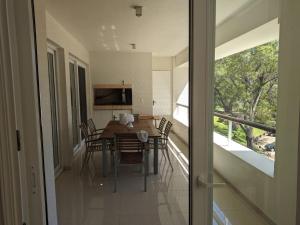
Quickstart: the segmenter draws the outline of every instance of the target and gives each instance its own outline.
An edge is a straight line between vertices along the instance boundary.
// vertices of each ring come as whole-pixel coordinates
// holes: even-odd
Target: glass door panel
[[[78,66],[78,83],[79,91],[80,109],[80,114],[81,122],[87,123],[87,107],[86,90],[86,70],[84,67],[80,66]]]
[[[213,166],[214,181],[213,186],[213,218],[219,224],[263,224],[267,225],[275,221],[276,207],[275,175],[274,171],[276,148],[277,99],[278,81],[279,31],[280,27],[278,17],[280,11],[278,1],[260,0],[246,0],[230,1],[216,0],[216,9],[215,33],[216,37],[214,65],[214,82],[213,89],[214,93],[213,128],[213,151],[214,155]]]
[[[74,150],[78,145],[79,143],[80,134],[79,133],[79,120],[78,101],[77,97],[76,72],[76,67],[75,63],[71,62],[69,64],[70,75],[71,93],[71,98],[72,116],[72,124],[73,142],[73,146]]]
[[[49,82],[50,100],[51,112],[52,132],[53,153],[54,166],[55,170],[56,173],[61,167],[60,157],[59,144],[59,138],[58,117],[58,106],[56,78],[56,60],[55,51],[49,49],[47,54],[48,62],[48,72]]]

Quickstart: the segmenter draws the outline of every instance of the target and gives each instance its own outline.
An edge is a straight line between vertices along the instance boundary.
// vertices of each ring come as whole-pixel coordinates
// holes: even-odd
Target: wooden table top
[[[160,120],[161,118],[161,116],[150,115],[146,115],[142,114],[140,116],[139,114],[139,119],[142,120]]]
[[[156,137],[160,137],[160,134],[153,124],[152,120],[138,120],[133,123],[133,127],[131,128],[130,128],[125,125],[119,123],[121,122],[117,121],[110,121],[107,125],[103,131],[103,132],[100,137],[100,139],[110,139],[114,138],[114,134],[117,133],[136,133],[141,130],[147,131],[148,133],[148,137],[152,138]]]

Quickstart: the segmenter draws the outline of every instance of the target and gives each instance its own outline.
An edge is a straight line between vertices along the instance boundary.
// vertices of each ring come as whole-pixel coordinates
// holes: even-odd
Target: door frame
[[[75,90],[76,99],[77,117],[77,122],[78,124],[81,119],[80,116],[80,110],[79,103],[80,105],[79,98],[78,79],[78,72],[77,59],[74,57],[70,55],[69,58],[68,62],[68,66],[71,64],[69,63],[73,63],[75,68],[74,67],[74,72]],[[73,155],[77,153],[80,148],[81,144],[81,134],[79,128],[77,129],[78,137],[78,144],[75,146],[73,146],[73,144],[72,142],[73,149]],[[71,72],[69,69],[70,87],[70,97],[72,98],[72,85],[71,76]],[[72,100],[71,98],[71,114],[72,116],[73,117],[73,113]],[[73,125],[72,127],[72,141],[73,143],[74,134],[73,133]],[[72,120],[74,119],[72,117]]]
[[[56,101],[55,108],[56,106],[57,131],[58,141],[57,139],[58,145],[58,150],[59,164],[58,168],[54,168],[55,177],[58,177],[59,175],[63,170],[63,164],[62,151],[61,153],[62,147],[62,143],[60,131],[61,123],[60,118],[60,95],[61,95],[60,91],[59,68],[58,70],[59,63],[58,52],[58,48],[54,45],[49,42],[47,44],[47,53],[49,53],[53,54],[54,60],[54,81],[55,85],[54,90],[55,88]],[[50,86],[50,80],[49,83],[49,92],[51,87]]]
[[[215,22],[216,0],[190,0],[190,21],[189,25],[190,29],[189,50],[189,95],[190,115],[189,138],[189,147],[190,151],[189,158],[190,163],[189,168],[190,174],[189,178],[190,194],[190,224],[196,225],[208,225],[212,224],[213,216],[213,208],[212,204],[213,200],[212,186],[213,180],[213,91],[214,69],[215,35]]]
[[[0,0],[0,78],[0,122],[2,131],[6,131],[0,133],[0,206],[0,223],[6,225],[15,225],[22,224],[23,220],[22,215],[22,207],[21,186],[19,170],[18,149],[16,134],[16,121],[15,102],[14,95],[15,95],[13,78],[15,70],[14,66],[15,64],[12,59],[15,54],[12,37],[14,37],[14,25],[10,20],[14,17],[13,6],[14,6],[11,1],[4,0]]]

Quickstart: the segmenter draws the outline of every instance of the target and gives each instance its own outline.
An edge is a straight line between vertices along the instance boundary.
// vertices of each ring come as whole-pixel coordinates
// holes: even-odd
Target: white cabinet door
[[[170,71],[153,71],[152,74],[152,80],[153,86],[152,84],[153,90],[153,114],[156,115],[171,115],[171,75]]]

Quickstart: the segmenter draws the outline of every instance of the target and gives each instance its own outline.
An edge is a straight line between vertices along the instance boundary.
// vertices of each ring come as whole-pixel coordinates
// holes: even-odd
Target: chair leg
[[[117,165],[115,153],[113,154],[114,168],[114,191],[116,194],[117,190]]]
[[[94,168],[96,168],[94,157],[95,152],[92,152],[91,154],[91,158]]]
[[[112,150],[110,155],[111,159],[111,171],[114,172],[114,154]]]
[[[148,156],[148,152],[145,152],[144,167],[144,192],[147,192],[147,183],[148,169],[149,163]]]
[[[92,152],[88,152],[88,155],[86,164],[88,165],[89,162],[91,158]]]
[[[86,163],[87,165],[87,162],[86,162],[88,158],[88,153],[90,152],[86,151],[84,154],[84,157],[81,168],[80,173],[81,174],[85,166]]]
[[[173,170],[174,170],[171,162],[168,150],[168,148],[166,145],[165,149],[167,156],[169,162],[173,172]]]
[[[165,154],[163,149],[162,151],[161,151],[165,159],[167,159]]]

